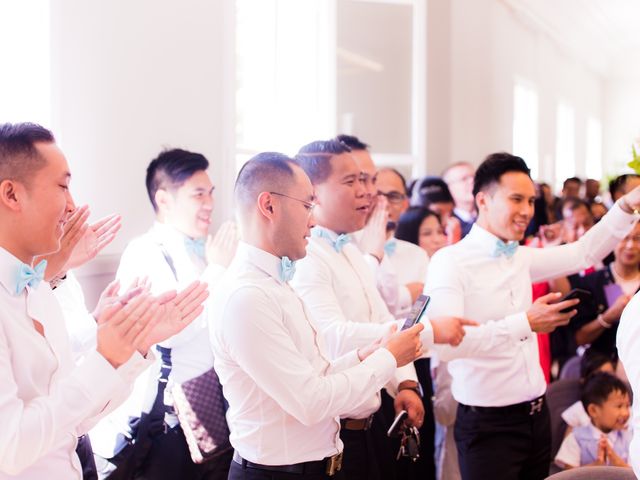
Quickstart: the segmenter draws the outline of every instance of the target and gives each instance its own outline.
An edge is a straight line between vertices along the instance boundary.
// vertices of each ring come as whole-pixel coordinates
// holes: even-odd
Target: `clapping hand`
[[[90,213],[87,205],[76,208],[77,209],[70,213],[64,225],[63,234],[60,240],[60,248],[55,252],[39,257],[35,260],[34,264],[43,259],[47,261],[47,267],[45,273],[45,280],[49,282],[59,275],[67,269],[66,265],[76,246],[80,241],[88,228],[86,222]]]
[[[388,202],[386,197],[380,195],[374,203],[373,210],[363,231],[362,236],[359,242],[361,248],[364,252],[372,255],[381,260],[384,255],[384,248],[387,238],[387,232],[386,228],[387,224],[388,216],[387,206]]]
[[[215,236],[209,235],[206,244],[205,250],[207,263],[220,265],[227,268],[235,255],[239,239],[238,231],[235,222],[227,221],[221,225]]]
[[[121,227],[121,216],[116,214],[111,214],[88,226],[73,249],[64,269],[65,270],[76,268],[86,263],[96,257],[106,246],[112,242]]]

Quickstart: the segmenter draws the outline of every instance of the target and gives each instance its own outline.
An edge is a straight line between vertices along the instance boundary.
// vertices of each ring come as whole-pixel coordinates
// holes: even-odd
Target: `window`
[[[392,165],[416,175],[424,172],[426,117],[426,74],[424,62],[426,55],[426,0],[236,0],[236,161],[238,169],[251,155],[264,150],[274,150],[293,155],[304,144],[314,140],[330,138],[339,133],[354,134],[371,145],[374,159],[379,166]]]
[[[0,60],[3,72],[0,76],[0,123],[29,121],[39,123],[47,127],[51,127],[50,56],[50,7],[49,0],[0,1]]]
[[[538,97],[535,89],[522,83],[516,83],[514,90],[513,136],[513,154],[523,158],[531,170],[531,175],[533,179],[537,179],[539,175],[538,134]]]
[[[588,178],[592,178],[598,180],[602,179],[602,126],[600,121],[593,117],[589,117],[587,121],[587,134],[586,157],[586,174]]]
[[[574,111],[572,107],[565,103],[560,103],[557,108],[556,139],[555,179],[555,185],[558,192],[560,190],[565,179],[570,177],[575,176],[576,166],[575,160]]]

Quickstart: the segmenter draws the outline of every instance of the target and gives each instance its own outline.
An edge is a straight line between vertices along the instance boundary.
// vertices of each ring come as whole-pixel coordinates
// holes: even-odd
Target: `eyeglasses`
[[[389,202],[389,203],[396,204],[401,202],[405,200],[407,197],[406,195],[400,192],[396,191],[392,191],[387,193],[379,191],[376,193],[379,195],[385,196]]]
[[[279,196],[294,200],[303,204],[308,211],[309,215],[310,215],[316,206],[316,203],[310,202],[290,196],[282,193],[276,192],[269,192],[270,194]]]

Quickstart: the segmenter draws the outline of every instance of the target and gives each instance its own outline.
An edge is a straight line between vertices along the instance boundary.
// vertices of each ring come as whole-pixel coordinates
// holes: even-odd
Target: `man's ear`
[[[0,184],[0,203],[4,206],[13,211],[17,212],[21,211],[22,207],[21,202],[25,195],[26,191],[24,185],[11,179],[4,179]]]
[[[486,208],[487,206],[488,195],[486,191],[480,191],[476,194],[475,199],[476,207],[478,211],[479,212]]]
[[[167,211],[170,206],[171,202],[171,194],[167,190],[163,189],[158,189],[155,194],[154,199],[156,203],[159,213],[163,213]]]
[[[261,214],[265,217],[269,219],[273,219],[274,213],[273,196],[268,192],[262,192],[258,197],[257,202],[258,208]]]
[[[593,403],[590,403],[587,407],[587,412],[590,417],[593,417],[597,415],[598,411],[598,405]]]

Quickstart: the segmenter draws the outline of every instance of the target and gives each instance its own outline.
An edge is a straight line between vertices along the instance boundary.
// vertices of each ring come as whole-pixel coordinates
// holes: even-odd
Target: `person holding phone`
[[[613,360],[617,360],[616,338],[620,316],[630,300],[640,288],[640,225],[636,225],[631,232],[617,244],[614,250],[615,260],[606,267],[583,277],[576,275],[569,278],[572,286],[585,289],[591,292],[593,296],[593,301],[581,303],[578,307],[578,313],[569,325],[574,333],[577,345],[589,345],[593,349],[608,356]]]
[[[227,417],[231,433],[230,439],[235,451],[229,475],[230,480],[272,479],[279,480],[294,478],[319,480],[334,477],[340,479],[343,444],[339,436],[340,416],[355,416],[368,409],[377,391],[392,379],[397,368],[413,361],[423,351],[419,335],[424,327],[420,324],[391,335],[381,329],[375,341],[335,359],[330,359],[323,336],[318,334],[310,319],[310,312],[289,284],[296,273],[297,261],[305,257],[307,244],[314,222],[315,197],[312,185],[304,171],[290,158],[278,153],[261,153],[249,160],[240,171],[235,185],[235,198],[242,240],[236,256],[220,283],[221,288],[213,297],[209,319],[216,370],[220,377],[229,406]]]
[[[438,347],[438,356],[447,362],[452,378],[452,394],[459,404],[455,429],[462,479],[543,479],[548,475],[550,460],[550,419],[544,396],[546,384],[538,358],[538,346],[535,332],[547,332],[567,323],[576,312],[577,299],[557,302],[561,294],[551,293],[531,301],[531,283],[574,273],[601,260],[630,232],[639,217],[634,212],[640,205],[640,187],[623,196],[604,217],[579,240],[571,244],[541,249],[519,246],[534,212],[535,189],[528,167],[522,158],[506,153],[495,153],[487,157],[475,172],[474,193],[479,215],[471,231],[460,243],[440,249],[431,260],[424,292],[432,297],[429,313],[433,316],[447,314],[476,320],[480,325],[468,331],[460,345],[454,348]],[[566,314],[560,311],[569,307],[575,307]]]

